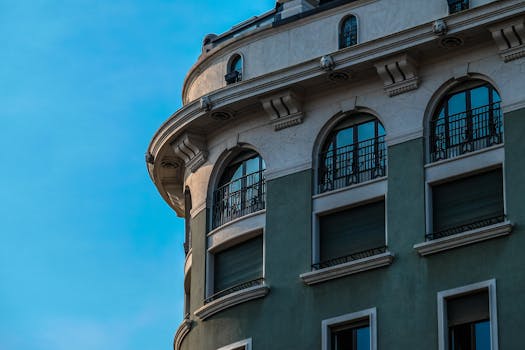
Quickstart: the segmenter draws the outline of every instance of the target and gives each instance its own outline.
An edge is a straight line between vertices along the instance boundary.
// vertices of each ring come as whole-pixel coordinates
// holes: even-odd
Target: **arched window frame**
[[[330,125],[319,145],[316,156],[317,160],[317,193],[323,193],[386,176],[386,156],[385,129],[379,118],[367,111],[357,111],[350,113],[346,113],[339,117]],[[352,134],[352,143],[337,145],[337,135],[346,130]],[[373,123],[373,138],[362,139],[359,130],[361,126],[369,125]]]
[[[227,68],[227,73],[225,76],[226,83],[229,85],[237,82],[242,81],[244,68],[244,60],[242,54],[237,53],[232,55],[228,61]]]
[[[459,82],[455,81],[446,88],[444,92],[440,93],[440,97],[437,101],[428,120],[428,156],[429,163],[435,162],[456,157],[466,153],[477,151],[503,142],[503,116],[501,108],[501,96],[492,83],[486,80],[477,78]],[[487,103],[472,102],[472,92],[483,87],[488,88]],[[450,101],[461,94],[465,94],[464,110],[455,112],[456,107],[451,111]]]
[[[347,47],[353,46],[358,44],[358,34],[359,24],[358,20],[356,16],[351,14],[344,17],[340,22],[338,30],[338,34],[339,50]]]
[[[266,195],[266,190],[265,173],[266,165],[262,156],[253,149],[243,148],[227,158],[217,175],[212,194],[212,205],[211,229],[217,228],[231,221],[246,215],[265,209]],[[254,172],[248,167],[255,165],[254,161],[250,166],[248,162],[255,159],[258,163]],[[241,174],[237,174],[240,169]]]

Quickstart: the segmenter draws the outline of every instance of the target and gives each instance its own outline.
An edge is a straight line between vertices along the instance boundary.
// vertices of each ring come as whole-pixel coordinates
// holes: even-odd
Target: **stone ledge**
[[[173,346],[174,350],[180,350],[183,341],[185,337],[190,331],[192,327],[192,322],[189,318],[185,318],[182,323],[177,330],[175,334]]]
[[[244,302],[255,299],[264,297],[268,294],[270,290],[269,286],[263,284],[263,285],[256,286],[248,288],[229,294],[204,305],[200,308],[194,312],[194,315],[204,321],[211,316],[221,311]]]
[[[425,256],[466,245],[507,235],[511,233],[513,225],[508,221],[499,223],[453,235],[421,243],[416,244],[412,247],[422,256]]]
[[[369,257],[318,270],[304,273],[300,275],[300,277],[306,285],[312,285],[345,276],[385,266],[391,265],[394,258],[394,254],[388,251],[387,252]]]

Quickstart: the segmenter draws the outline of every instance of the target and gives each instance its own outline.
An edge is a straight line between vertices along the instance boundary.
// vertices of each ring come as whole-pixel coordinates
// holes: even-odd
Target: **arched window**
[[[379,177],[386,176],[386,160],[385,131],[381,123],[372,115],[363,113],[350,115],[335,126],[324,143],[319,154],[318,189],[319,193],[337,189],[373,179]]]
[[[231,58],[229,63],[228,66],[228,71],[225,77],[227,84],[232,84],[236,82],[238,82],[242,80],[243,67],[243,61],[241,56],[237,54]]]
[[[430,122],[430,161],[433,162],[454,157],[466,153],[482,149],[503,142],[503,120],[500,106],[501,98],[493,86],[484,81],[475,80],[461,84],[449,92],[440,103]]]
[[[339,47],[340,49],[355,45],[357,44],[357,20],[355,16],[351,15],[344,18],[340,25],[339,38]]]
[[[261,210],[265,208],[265,195],[266,189],[264,175],[265,163],[261,156],[253,151],[244,151],[232,160],[224,170],[219,180],[217,188],[214,192],[213,201],[213,228],[218,227],[232,220],[245,215]]]

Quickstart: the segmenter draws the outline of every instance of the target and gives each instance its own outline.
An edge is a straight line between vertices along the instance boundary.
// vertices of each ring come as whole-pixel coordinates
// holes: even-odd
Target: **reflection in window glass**
[[[503,142],[503,122],[500,104],[500,96],[492,86],[486,83],[467,82],[462,90],[451,93],[444,98],[431,121],[431,138],[430,142],[432,162],[457,156],[491,146]]]
[[[476,350],[490,350],[490,321],[486,321],[480,322],[475,324],[475,338]]]
[[[368,115],[361,115],[354,115],[350,118],[344,120],[336,127],[322,147],[319,157],[319,193],[374,179],[386,175],[386,147],[384,142],[385,130],[379,121]],[[358,121],[352,125],[352,120]]]

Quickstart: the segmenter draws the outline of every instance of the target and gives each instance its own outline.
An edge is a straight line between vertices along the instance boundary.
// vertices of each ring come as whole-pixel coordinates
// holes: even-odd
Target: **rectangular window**
[[[433,233],[427,238],[434,239],[474,229],[504,221],[503,177],[501,168],[483,173],[452,181],[437,185],[432,186],[432,227]]]
[[[376,350],[376,309],[372,308],[354,313],[344,315],[322,321],[322,350]]]
[[[263,278],[263,235],[259,236],[214,254],[214,293],[224,292],[224,295],[250,286],[250,284],[256,284]]]
[[[465,10],[469,8],[469,0],[448,0],[449,10],[449,14],[451,14],[459,12]]]
[[[385,203],[384,200],[371,203],[325,215],[319,217],[320,241],[320,259],[321,263],[332,261],[336,264],[378,253],[374,250],[384,250],[385,246]]]
[[[498,345],[497,336],[496,299],[495,284],[495,280],[488,281],[438,293],[438,312],[440,333],[439,346],[439,350],[497,350]]]

